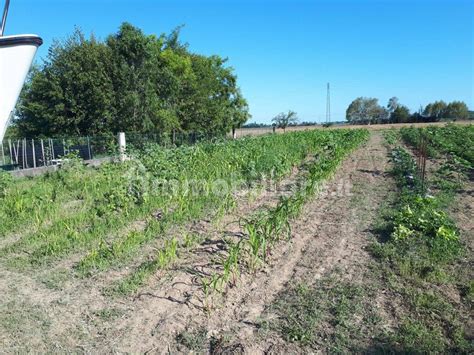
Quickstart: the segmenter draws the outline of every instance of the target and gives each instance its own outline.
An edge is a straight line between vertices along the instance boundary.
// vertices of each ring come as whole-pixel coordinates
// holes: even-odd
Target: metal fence
[[[146,134],[136,133],[126,133],[126,138],[127,146],[137,149],[143,148],[146,144],[150,143],[157,144],[166,148],[177,147],[185,145],[193,145],[200,142],[209,141],[220,138],[225,138],[225,135],[218,135],[210,133],[196,132],[171,132],[169,133]]]
[[[0,145],[0,170],[5,170],[7,171],[36,168],[47,166],[56,165],[60,163],[62,159],[72,153],[77,154],[81,159],[86,160],[98,159],[117,155],[119,151],[117,136],[112,135],[108,136],[78,137],[37,139],[11,139],[5,140]],[[152,134],[130,133],[126,133],[126,137],[127,149],[141,149],[148,143],[158,144],[164,147],[170,148],[185,145],[191,145],[201,142],[226,137],[213,134],[198,132],[172,132],[170,133]]]
[[[115,150],[117,145],[115,136],[108,137],[79,137],[55,139],[50,138],[46,139],[9,139],[0,144],[0,170],[13,170],[35,168],[46,166],[56,165],[65,157],[72,153],[76,153],[81,159],[88,160],[109,156]]]

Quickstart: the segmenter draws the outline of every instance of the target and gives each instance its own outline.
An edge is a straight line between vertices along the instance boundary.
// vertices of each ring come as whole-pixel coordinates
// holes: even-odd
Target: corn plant
[[[223,270],[223,279],[226,284],[231,280],[232,285],[236,286],[237,279],[239,272],[239,260],[242,252],[240,240],[238,243],[228,243],[227,246],[228,253],[227,257],[223,260],[222,264]]]

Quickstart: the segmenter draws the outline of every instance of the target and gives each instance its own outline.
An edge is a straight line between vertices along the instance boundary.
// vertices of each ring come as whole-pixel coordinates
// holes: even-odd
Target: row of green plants
[[[403,148],[397,147],[392,152],[392,161],[394,165],[393,173],[401,191],[398,211],[393,218],[393,231],[391,237],[401,250],[408,254],[414,253],[419,254],[419,248],[425,249],[430,257],[429,263],[447,262],[451,261],[460,254],[461,246],[459,232],[455,224],[442,209],[436,196],[430,195],[426,183],[422,183],[413,157]]]
[[[389,239],[387,243],[381,246],[380,255],[389,259],[398,272],[406,276],[415,276],[423,278],[435,278],[443,272],[443,266],[455,260],[460,254],[462,250],[459,231],[455,224],[444,210],[441,202],[437,197],[430,194],[429,186],[421,181],[415,160],[405,148],[395,147],[390,154],[393,165],[393,174],[399,189],[399,195],[394,214],[390,219],[389,234]]]
[[[322,143],[333,135],[344,134],[319,131],[294,132],[284,135],[273,135],[230,141],[206,142],[190,147],[167,149],[151,144],[136,152],[130,153],[130,160],[123,163],[106,163],[97,168],[86,168],[78,161],[72,158],[59,170],[40,177],[14,180],[2,174],[0,213],[0,236],[22,235],[20,239],[0,250],[0,254],[14,254],[14,265],[37,264],[54,260],[80,248],[90,251],[80,263],[79,268],[83,273],[90,273],[97,269],[104,269],[129,256],[145,243],[159,235],[171,225],[185,222],[216,210],[223,213],[234,205],[233,191],[254,185],[263,179],[273,178],[277,180],[288,174],[310,154],[319,151]],[[144,227],[132,228],[136,221],[141,221]],[[218,186],[229,187],[221,191]]]
[[[386,340],[390,347],[401,351],[431,353],[469,353],[472,346],[467,339],[464,315],[461,306],[452,302],[443,289],[451,287],[455,290],[465,282],[456,268],[465,252],[460,230],[447,212],[444,186],[438,184],[431,174],[422,182],[417,164],[410,151],[400,146],[400,138],[407,142],[406,134],[415,132],[423,134],[422,130],[410,128],[399,133],[393,131],[384,133],[386,141],[391,147],[390,151],[393,168],[392,173],[397,184],[398,190],[393,205],[384,214],[384,223],[380,229],[381,240],[372,244],[371,251],[380,262],[380,275],[386,287],[401,298],[407,313],[401,316],[399,328],[386,334]],[[457,128],[447,127],[445,131],[438,133],[446,140],[456,140]],[[431,153],[444,158],[448,151],[433,148],[428,138],[428,146]],[[463,303],[469,296],[469,290],[465,290],[460,296]],[[412,142],[414,149],[418,147],[418,138]],[[444,180],[450,180],[445,175]]]
[[[455,193],[461,189],[468,179],[472,179],[474,168],[474,155],[472,147],[474,146],[474,126],[457,126],[453,124],[449,124],[443,127],[413,128],[415,127],[405,128],[400,131],[400,136],[404,142],[416,150],[422,138],[425,140],[427,145],[427,153],[430,158],[437,158],[437,163],[440,165],[432,178],[432,187],[441,193],[440,199],[447,200],[448,204],[454,197]]]
[[[474,151],[472,148],[474,145],[474,125],[465,126],[452,124],[448,124],[444,127],[432,126],[424,128],[414,128],[416,127],[402,128],[400,131],[401,136],[405,142],[414,147],[417,147],[422,137],[427,140],[428,150],[428,156],[433,157],[443,156],[453,159],[459,165],[465,168],[472,169],[474,166]]]
[[[260,211],[255,215],[241,221],[241,227],[246,233],[247,237],[237,242],[229,240],[224,240],[226,253],[219,263],[222,273],[215,273],[209,277],[202,278],[201,283],[205,294],[214,291],[222,291],[225,285],[229,283],[235,284],[243,266],[247,270],[254,272],[264,264],[271,249],[277,242],[283,239],[289,239],[291,235],[290,221],[301,213],[304,204],[318,190],[318,183],[330,177],[345,156],[367,139],[369,133],[365,130],[327,131],[323,139],[319,141],[319,151],[315,156],[305,177],[305,183],[301,185],[294,195],[282,198],[276,207]],[[135,270],[115,285],[114,291],[123,294],[128,294],[137,290],[146,283],[148,278],[156,272],[157,268],[152,265],[159,265],[159,254],[154,259],[145,261]]]
[[[328,139],[327,135],[316,132],[305,132],[301,135],[278,136],[267,136],[262,139],[252,138],[237,141],[212,143],[172,150],[157,149],[153,146],[148,146],[140,154],[140,161],[143,165],[142,170],[137,176],[153,186],[153,190],[157,190],[169,198],[163,205],[164,216],[158,223],[161,227],[161,235],[172,226],[200,217],[212,206],[221,215],[235,207],[234,193],[238,190],[251,187],[258,182],[268,178],[279,180],[290,172],[294,166],[299,164],[311,153],[320,149],[321,142]],[[78,268],[81,272],[87,274],[99,270],[104,270],[130,258],[139,247],[158,235],[156,231],[147,229],[142,232],[135,233],[134,237],[125,236],[128,248],[117,247],[125,244],[121,238],[110,244],[104,243],[97,248],[92,249],[79,263]],[[217,181],[228,187],[223,191],[213,191]],[[171,190],[162,184],[173,182]]]
[[[275,207],[258,211],[255,215],[241,221],[241,226],[247,236],[236,243],[231,243],[227,250],[227,255],[219,262],[221,271],[201,280],[206,299],[211,291],[223,292],[228,284],[235,285],[239,274],[244,271],[253,273],[266,264],[273,248],[280,242],[291,240],[291,221],[298,217],[302,213],[304,205],[319,191],[322,182],[330,178],[343,160],[347,156],[356,148],[368,140],[369,133],[365,129],[355,131],[349,131],[326,144],[323,151],[319,153],[311,163],[306,173],[305,182],[299,185],[296,191],[289,197],[283,196]]]

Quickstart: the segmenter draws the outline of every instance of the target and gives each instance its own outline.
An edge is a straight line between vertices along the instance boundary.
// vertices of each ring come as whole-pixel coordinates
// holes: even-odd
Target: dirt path
[[[381,204],[394,187],[386,176],[388,172],[387,150],[381,144],[382,138],[380,134],[373,133],[367,145],[359,149],[343,163],[333,180],[327,184],[325,191],[321,195],[306,206],[301,218],[293,223],[292,244],[281,246],[273,255],[272,262],[264,273],[260,274],[250,282],[243,281],[242,285],[227,294],[223,306],[206,321],[210,334],[228,333],[233,334],[234,341],[247,353],[263,353],[273,345],[267,341],[256,342],[257,324],[266,306],[270,304],[282,289],[289,283],[297,283],[303,280],[312,283],[338,269],[345,278],[355,281],[362,278],[370,258],[365,248],[370,242],[370,228]],[[205,323],[205,318],[193,319],[193,328]]]
[[[272,253],[268,266],[256,275],[242,274],[236,287],[231,288],[213,304],[214,308],[209,314],[202,310],[202,291],[196,275],[209,274],[209,250],[202,250],[203,258],[193,260],[194,270],[185,269],[175,275],[172,280],[167,279],[155,282],[140,293],[133,307],[132,315],[120,321],[114,343],[107,344],[119,351],[146,351],[160,353],[177,350],[176,336],[182,332],[205,328],[206,334],[218,337],[222,334],[231,335],[235,347],[249,353],[264,352],[271,344],[255,341],[256,324],[267,306],[290,281],[311,277],[315,280],[338,269],[345,268],[345,277],[355,279],[362,275],[368,259],[367,253],[364,249],[368,242],[369,228],[380,204],[389,192],[390,187],[385,177],[387,166],[386,150],[381,144],[381,135],[374,132],[369,143],[358,150],[341,165],[331,182],[327,184],[320,195],[306,206],[301,219],[292,222],[292,243],[281,243]],[[172,287],[163,287],[171,282]]]

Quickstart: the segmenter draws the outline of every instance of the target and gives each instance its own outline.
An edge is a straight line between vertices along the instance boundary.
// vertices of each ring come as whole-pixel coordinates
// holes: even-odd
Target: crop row
[[[304,205],[318,190],[320,183],[330,177],[344,158],[354,149],[367,139],[369,133],[364,130],[356,130],[352,131],[338,131],[338,133],[331,133],[327,140],[321,145],[321,149],[314,157],[308,169],[304,184],[299,185],[294,194],[288,197],[281,197],[280,202],[273,208],[261,210],[254,215],[241,221],[241,227],[247,236],[236,242],[226,241],[226,254],[221,256],[221,261],[217,266],[220,271],[213,274],[209,277],[202,278],[201,282],[204,293],[208,295],[211,290],[221,291],[229,282],[235,283],[239,274],[243,269],[253,272],[266,263],[267,256],[276,243],[282,240],[289,240],[291,236],[291,220],[300,214]],[[133,292],[146,283],[147,278],[161,268],[163,264],[159,262],[161,254],[165,251],[161,250],[153,261],[148,261],[139,266],[135,271],[117,284],[116,291],[123,293]]]
[[[424,352],[447,353],[472,353],[472,345],[469,338],[469,324],[465,314],[472,301],[472,276],[469,272],[469,256],[464,253],[469,250],[464,247],[464,235],[447,212],[452,201],[459,196],[459,191],[453,182],[453,176],[446,174],[444,161],[458,158],[456,149],[446,149],[434,143],[441,136],[445,142],[457,140],[456,133],[470,128],[464,127],[459,130],[449,126],[445,128],[435,129],[437,138],[430,137],[425,139],[431,148],[430,155],[440,159],[428,159],[428,173],[424,181],[410,150],[397,146],[399,137],[396,131],[390,131],[385,136],[387,143],[392,146],[391,155],[393,166],[392,172],[398,187],[397,199],[383,210],[385,224],[379,225],[377,229],[381,232],[379,241],[371,244],[370,249],[379,262],[377,269],[381,273],[384,286],[405,308],[400,325],[393,334],[387,333],[391,344],[396,344],[403,349],[413,349],[414,344]],[[413,128],[402,132],[404,140],[410,144],[406,134],[423,134],[427,133]],[[418,138],[411,141],[414,149],[418,147]],[[460,294],[455,300],[449,294]]]
[[[422,137],[427,140],[428,152],[430,156],[434,157],[440,154],[453,156],[461,163],[472,168],[474,165],[474,152],[472,148],[474,145],[474,125],[464,126],[449,124],[444,127],[438,127],[416,128],[412,127],[408,128],[402,128],[400,132],[403,139],[409,144],[414,147],[418,146]]]
[[[203,288],[206,293],[210,286],[214,291],[222,291],[225,285],[230,282],[235,283],[236,277],[243,269],[253,272],[266,263],[267,259],[275,245],[283,240],[291,241],[291,221],[299,216],[302,212],[304,205],[318,192],[322,182],[330,178],[335,172],[337,168],[346,156],[368,139],[368,130],[348,131],[326,146],[324,150],[317,155],[308,170],[306,180],[290,197],[281,197],[280,202],[273,208],[261,211],[249,219],[242,221],[242,225],[246,233],[247,237],[229,249],[227,257],[223,258],[221,264],[222,273],[218,276],[212,275],[209,280],[203,279]]]
[[[389,261],[402,276],[418,277],[430,279],[439,277],[444,265],[453,261],[459,256],[462,250],[459,231],[455,224],[443,209],[443,201],[436,196],[431,195],[429,186],[421,181],[416,163],[408,151],[401,147],[395,147],[391,152],[393,166],[393,173],[399,189],[399,194],[394,212],[389,221],[389,239],[387,243],[376,245],[375,254]]]
[[[151,144],[136,153],[125,163],[107,163],[95,169],[87,168],[73,159],[60,170],[41,177],[30,179],[12,180],[5,174],[0,175],[0,236],[20,234],[21,238],[0,251],[2,255],[11,254],[15,255],[14,263],[34,264],[48,262],[80,248],[90,250],[77,266],[82,273],[89,273],[97,269],[105,269],[117,262],[130,256],[144,244],[162,234],[170,226],[185,222],[212,212],[221,214],[235,205],[234,192],[268,178],[279,179],[286,175],[307,156],[319,152],[327,144],[345,132],[319,131],[307,131],[238,140],[199,144],[195,146],[166,149]]]

